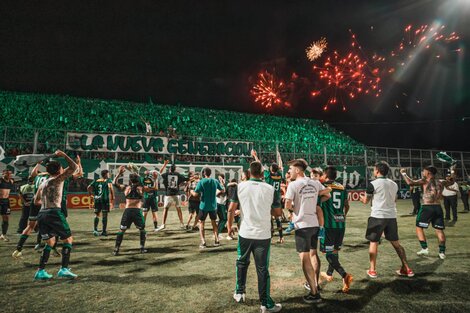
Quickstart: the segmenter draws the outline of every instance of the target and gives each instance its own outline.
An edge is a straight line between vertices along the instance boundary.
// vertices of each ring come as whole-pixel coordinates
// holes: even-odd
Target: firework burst
[[[290,107],[290,103],[286,101],[287,95],[287,88],[284,82],[276,77],[274,75],[266,71],[258,74],[258,80],[253,86],[251,90],[251,94],[254,98],[254,101],[262,106],[267,109],[275,106],[279,106]]]
[[[320,57],[326,49],[327,45],[327,43],[326,38],[321,38],[320,40],[316,41],[313,42],[306,50],[306,54],[308,59],[313,62],[314,61]]]

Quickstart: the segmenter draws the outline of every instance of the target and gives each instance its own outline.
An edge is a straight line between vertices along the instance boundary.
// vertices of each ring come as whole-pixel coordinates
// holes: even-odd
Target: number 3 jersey
[[[347,191],[344,186],[334,181],[328,181],[324,183],[325,187],[332,189],[331,193],[331,198],[324,202],[321,202],[321,207],[323,212],[324,218],[324,227],[327,228],[345,229],[345,215],[344,210],[347,199]]]
[[[99,202],[102,203],[108,203],[110,200],[110,195],[109,184],[113,182],[112,181],[111,179],[107,179],[102,178],[95,180],[89,185],[93,188],[94,198],[95,203]]]
[[[274,198],[275,202],[276,200],[280,202],[281,196],[281,194],[282,172],[279,171],[275,173],[273,173],[269,170],[265,170],[264,172],[264,176],[265,182],[269,184],[274,187]]]

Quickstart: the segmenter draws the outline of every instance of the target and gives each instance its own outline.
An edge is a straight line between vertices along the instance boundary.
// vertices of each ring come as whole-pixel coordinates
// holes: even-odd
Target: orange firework
[[[266,71],[258,74],[258,81],[252,86],[251,93],[254,98],[254,101],[260,104],[265,108],[271,108],[275,106],[281,106],[290,107],[290,105],[285,99],[287,96],[287,89],[285,83],[268,72]]]

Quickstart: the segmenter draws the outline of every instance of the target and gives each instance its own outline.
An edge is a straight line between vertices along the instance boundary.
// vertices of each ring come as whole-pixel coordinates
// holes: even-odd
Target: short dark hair
[[[429,171],[432,175],[436,175],[437,173],[437,168],[431,165],[427,166],[423,169]]]
[[[61,164],[57,161],[55,160],[51,160],[46,166],[46,168],[47,172],[51,175],[55,175],[59,174],[60,169],[62,168]]]
[[[225,179],[225,175],[223,173],[219,173],[218,176],[223,178],[224,179]]]
[[[247,179],[250,179],[251,175],[250,170],[248,169],[243,171]]]
[[[291,160],[289,163],[290,166],[298,167],[299,168],[303,170],[301,171],[305,171],[307,169],[308,165],[307,161],[303,159],[294,159],[296,160]]]
[[[101,172],[101,176],[104,178],[109,172],[109,170],[102,170]]]
[[[257,177],[262,176],[263,170],[262,164],[261,163],[257,161],[254,161],[250,163],[250,171],[252,175],[257,176]]]
[[[327,178],[331,180],[335,180],[337,177],[337,170],[336,168],[332,166],[327,166],[329,167],[325,168],[324,173],[325,173]]]
[[[271,166],[272,171],[275,172],[279,171],[279,165],[276,163],[272,163]]]
[[[389,172],[390,167],[388,163],[384,161],[380,161],[375,164],[375,167],[380,174],[384,176],[387,176]]]
[[[132,184],[138,184],[140,183],[139,176],[137,174],[133,173],[129,175],[129,179]]]
[[[210,177],[212,172],[210,168],[208,167],[204,167],[206,168],[203,168],[202,172],[204,176],[209,177]]]
[[[231,183],[235,183],[238,181],[234,178],[230,180]]]

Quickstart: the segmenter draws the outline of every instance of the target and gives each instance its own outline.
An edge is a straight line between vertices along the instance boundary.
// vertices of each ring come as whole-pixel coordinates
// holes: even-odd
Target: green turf
[[[247,289],[247,303],[240,305],[233,302],[232,296],[235,284],[236,241],[222,241],[222,247],[212,248],[213,238],[207,231],[208,248],[200,252],[198,234],[179,230],[175,210],[171,209],[167,231],[157,234],[149,231],[147,240],[148,254],[142,255],[138,253],[139,237],[135,227],[126,233],[122,246],[122,255],[114,258],[111,254],[122,211],[117,209],[109,214],[110,236],[104,238],[92,236],[93,214],[87,210],[70,211],[69,223],[74,234],[74,246],[71,258],[71,269],[80,276],[77,281],[32,282],[40,255],[33,250],[34,235],[30,237],[25,247],[22,260],[14,260],[11,256],[19,237],[13,234],[17,226],[19,211],[11,214],[10,243],[0,242],[0,312],[211,312],[258,312],[259,308],[254,262],[250,265]],[[419,244],[415,236],[414,217],[408,216],[411,201],[398,201],[400,239],[405,248],[416,277],[411,279],[394,277],[394,271],[399,268],[400,262],[391,245],[386,241],[379,246],[378,269],[379,279],[369,280],[365,273],[368,266],[368,246],[365,242],[364,236],[369,207],[356,202],[352,204],[343,249],[340,254],[340,260],[347,271],[354,275],[354,283],[349,294],[338,293],[341,286],[339,276],[335,273],[335,280],[322,290],[323,303],[314,306],[303,304],[301,297],[306,293],[302,286],[304,280],[295,248],[293,236],[287,236],[285,245],[274,244],[271,251],[270,269],[271,279],[271,294],[274,300],[283,304],[283,312],[347,312],[351,311],[376,312],[470,312],[470,230],[470,214],[460,214],[458,224],[446,229],[448,251],[446,260],[442,261],[437,258],[438,246],[436,237],[432,228],[427,231],[430,257],[418,257]],[[60,258],[51,256],[46,269],[55,276],[60,265]],[[322,271],[328,263],[322,255]],[[149,218],[147,224],[149,230],[154,228]]]

